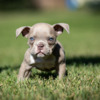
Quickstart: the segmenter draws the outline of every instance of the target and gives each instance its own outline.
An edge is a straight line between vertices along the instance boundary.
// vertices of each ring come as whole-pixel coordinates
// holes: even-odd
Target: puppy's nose
[[[44,46],[44,44],[42,43],[40,43],[37,45],[38,49],[38,50],[42,50]]]

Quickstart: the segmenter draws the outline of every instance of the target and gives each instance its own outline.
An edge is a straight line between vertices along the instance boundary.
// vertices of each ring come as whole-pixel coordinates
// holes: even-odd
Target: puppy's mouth
[[[39,51],[40,52],[36,53],[36,55],[41,54],[47,55],[43,52]]]
[[[36,53],[37,58],[38,57],[43,57],[47,55],[43,52],[40,51]]]

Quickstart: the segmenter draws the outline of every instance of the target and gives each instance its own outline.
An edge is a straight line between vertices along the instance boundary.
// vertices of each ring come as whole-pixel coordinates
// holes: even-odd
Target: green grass
[[[100,15],[92,14],[94,13],[84,12],[70,12],[64,11],[62,12],[12,12],[8,12],[4,13],[0,12],[0,100],[68,100],[72,99],[77,100],[100,100]],[[20,35],[18,39],[15,38],[15,31],[18,27],[27,25],[30,26],[39,22],[44,22],[48,23],[53,24],[60,22],[64,22],[69,24],[70,26],[70,35],[66,34],[65,30],[62,35],[58,37],[58,39],[62,44],[64,48],[66,53],[68,74],[63,80],[58,80],[58,78],[55,78],[55,74],[54,72],[50,73],[41,72],[41,71],[34,69],[32,70],[32,74],[30,79],[18,84],[16,83],[18,71],[26,50],[28,48],[27,43],[27,39],[26,39],[21,36]]]

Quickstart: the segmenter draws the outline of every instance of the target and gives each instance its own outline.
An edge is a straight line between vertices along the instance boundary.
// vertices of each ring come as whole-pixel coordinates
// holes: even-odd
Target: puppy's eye
[[[30,40],[33,41],[36,39],[34,37],[30,37]]]
[[[53,41],[55,39],[51,37],[47,39],[50,41]]]

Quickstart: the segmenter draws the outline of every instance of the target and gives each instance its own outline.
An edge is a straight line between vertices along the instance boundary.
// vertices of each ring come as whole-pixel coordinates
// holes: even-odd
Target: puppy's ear
[[[22,36],[23,36],[27,38],[30,30],[30,26],[24,26],[22,27],[21,27],[17,29],[16,30],[16,39],[22,32]]]
[[[64,29],[69,33],[69,25],[65,23],[56,23],[58,24],[54,24],[53,27],[57,34],[58,35],[62,34]]]

